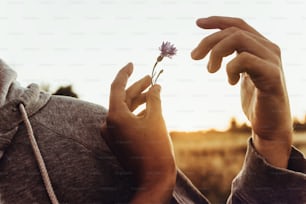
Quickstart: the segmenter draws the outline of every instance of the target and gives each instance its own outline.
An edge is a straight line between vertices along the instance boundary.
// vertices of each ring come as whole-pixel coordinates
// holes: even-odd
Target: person
[[[101,130],[101,125],[106,120],[107,109],[101,106],[66,96],[57,96],[41,91],[37,84],[31,84],[25,88],[20,86],[16,79],[17,73],[6,64],[0,60],[0,204],[23,204],[36,203],[45,204],[50,203],[54,204],[61,203],[73,204],[98,203],[108,204],[119,203],[128,203],[140,189],[135,181],[133,172],[123,168],[104,140],[109,133]],[[184,189],[193,189],[192,185],[180,171],[177,175],[177,190],[173,191],[172,201],[177,202],[187,198],[196,202],[203,199],[196,189],[188,193]],[[147,77],[134,84],[128,89],[131,96],[138,93],[143,83],[149,83],[149,78]],[[132,108],[144,99],[143,95],[132,100],[130,106]],[[150,93],[145,97],[152,97],[145,102],[155,105],[155,92]],[[164,162],[171,164],[172,157],[165,158]],[[111,111],[113,115],[117,103],[113,103]],[[155,113],[150,122],[155,123]],[[168,183],[173,183],[171,176]],[[176,172],[167,172],[172,174]]]
[[[134,68],[129,64],[120,71],[111,86],[110,104],[109,111],[101,106],[69,97],[52,95],[40,91],[36,84],[32,84],[25,88],[21,87],[16,80],[16,73],[2,61],[0,61],[0,203],[75,203],[200,203],[209,202],[176,166],[171,143],[162,114],[160,99],[160,86],[156,85],[146,91],[150,83],[150,77],[145,77],[125,89],[126,83]],[[199,20],[198,24],[205,28],[219,28],[223,30],[203,40],[192,54],[193,58],[199,59],[205,56],[207,51],[212,49],[211,71],[217,71],[222,56],[228,54],[231,50],[241,50],[229,68],[229,74],[232,84],[237,81],[242,68],[248,75],[243,76],[242,97],[243,107],[251,121],[254,134],[249,144],[244,167],[233,183],[232,193],[228,202],[237,203],[289,203],[305,203],[305,160],[297,150],[291,147],[291,138],[292,134],[289,105],[282,72],[280,68],[280,56],[275,46],[255,32],[251,27],[237,19],[214,17]],[[237,34],[244,35],[246,45],[226,43],[225,49],[215,49],[217,44],[223,42],[231,33],[229,29],[236,30]],[[135,116],[133,110],[142,103],[146,104],[145,110]],[[262,48],[256,52],[250,49],[255,45]],[[248,61],[251,53],[256,63]],[[264,64],[269,66],[264,69],[259,67]],[[290,131],[286,135],[286,127],[290,127]],[[245,66],[233,66],[241,63]],[[248,37],[254,40],[249,41]],[[265,55],[260,55],[264,51]]]
[[[209,72],[213,73],[219,70],[222,62],[222,58],[236,52],[236,56],[226,65],[226,69],[229,83],[234,85],[241,81],[241,104],[244,112],[251,124],[252,130],[252,135],[248,142],[248,146],[243,167],[232,183],[232,189],[227,203],[306,203],[306,161],[302,153],[292,146],[292,137],[293,133],[290,107],[281,60],[281,49],[241,19],[228,17],[213,16],[211,17],[198,19],[197,24],[200,28],[220,30],[204,38],[191,53],[192,59],[201,60],[210,52],[209,62],[207,67]],[[210,202],[191,185],[186,186],[178,185],[183,180],[189,182],[187,178],[177,179],[177,169],[171,143],[162,114],[160,94],[161,86],[155,85],[146,92],[143,91],[150,86],[148,76],[136,83],[135,89],[125,89],[127,81],[133,70],[132,64],[127,64],[118,74],[112,84],[111,89],[109,112],[103,127],[104,131],[108,130],[108,134],[104,134],[107,142],[125,169],[129,169],[134,175],[138,189],[130,202],[134,204],[143,203],[174,203],[173,197],[180,186],[184,189],[180,191],[188,195],[192,192],[192,196],[179,198],[177,203],[208,203]],[[146,108],[139,114],[135,115],[133,111],[138,105],[146,103]]]

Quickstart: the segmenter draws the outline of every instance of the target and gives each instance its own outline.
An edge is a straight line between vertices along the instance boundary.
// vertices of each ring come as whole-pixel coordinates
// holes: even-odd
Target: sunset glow
[[[225,0],[207,1],[146,1],[142,0],[114,1],[95,0],[39,1],[30,0],[24,1],[15,1],[3,0],[0,7],[0,25],[2,29],[0,36],[0,57],[18,72],[18,80],[25,86],[33,82],[40,84],[50,84],[51,92],[63,85],[71,84],[81,99],[108,106],[108,98],[110,85],[117,71],[129,62],[133,62],[135,68],[130,83],[151,72],[155,57],[161,42],[168,41],[173,42],[179,51],[173,59],[166,59],[158,66],[165,71],[157,82],[162,86],[162,99],[164,116],[169,130],[195,130],[215,128],[223,130],[227,128],[230,118],[234,116],[241,122],[247,121],[240,107],[239,85],[229,86],[224,66],[232,56],[224,59],[222,69],[214,74],[209,74],[206,69],[207,63],[207,57],[203,60],[197,61],[191,60],[190,53],[197,44],[206,36],[215,31],[201,29],[196,26],[195,20],[200,17],[206,17],[212,15],[222,15],[239,17],[244,19],[271,40],[282,48],[283,67],[286,77],[293,115],[303,118],[306,111],[306,94],[304,88],[306,84],[305,58],[306,50],[306,26],[306,18],[305,14],[306,6],[305,1],[229,1]]]

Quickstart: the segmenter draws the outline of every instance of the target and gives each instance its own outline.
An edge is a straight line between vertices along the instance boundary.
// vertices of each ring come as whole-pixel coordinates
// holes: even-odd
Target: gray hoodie
[[[105,118],[106,110],[102,107],[68,97],[52,96],[39,90],[38,85],[32,84],[26,88],[20,87],[16,80],[16,73],[1,61],[0,64],[0,204],[35,203],[50,203],[50,199],[46,190],[49,186],[56,196],[60,203],[106,203],[125,202],[133,193],[133,184],[129,175],[121,167],[102,139],[100,133],[100,125]],[[30,135],[34,136],[39,150],[37,156],[35,152],[35,144],[31,143]],[[49,177],[49,181],[44,179],[42,175]],[[26,125],[27,119],[30,125]],[[41,163],[39,156],[43,159]],[[44,163],[46,168],[44,172]]]
[[[69,97],[59,96],[51,96],[47,93],[40,91],[38,85],[32,84],[25,88],[20,87],[16,81],[16,73],[0,60],[0,204],[66,203],[72,204],[127,203],[136,189],[131,174],[123,169],[102,138],[100,131],[101,124],[105,119],[107,110],[101,106]],[[302,154],[293,148],[289,164],[289,169],[278,169],[271,166],[257,153],[250,139],[243,169],[233,182],[232,193],[229,198],[228,203],[306,203],[306,163]],[[171,203],[186,204],[190,203],[205,204],[210,202],[197,190],[183,173],[178,170],[177,180]]]
[[[135,187],[131,174],[123,169],[102,138],[100,131],[101,124],[105,119],[107,110],[101,106],[69,97],[61,96],[52,96],[46,92],[41,92],[36,84],[32,84],[23,89],[16,81],[16,73],[0,60],[0,204],[61,203],[81,204],[112,203],[127,203],[135,191]],[[185,198],[197,203],[196,199],[205,201],[205,199],[179,171],[178,182],[185,186],[179,189],[193,189],[191,196],[182,194]],[[176,197],[171,202],[176,203],[182,193],[177,193]]]

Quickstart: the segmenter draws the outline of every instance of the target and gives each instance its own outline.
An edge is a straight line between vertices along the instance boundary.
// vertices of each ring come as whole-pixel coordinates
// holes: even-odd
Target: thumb
[[[147,92],[146,97],[147,100],[146,111],[147,109],[146,114],[149,118],[150,117],[154,115],[160,115],[161,113],[161,101],[160,96],[161,86],[159,85],[155,85]]]

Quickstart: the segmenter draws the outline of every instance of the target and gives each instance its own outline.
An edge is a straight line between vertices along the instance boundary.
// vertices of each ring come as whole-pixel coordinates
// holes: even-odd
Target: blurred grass
[[[200,132],[171,132],[170,134],[173,142],[177,165],[190,179],[193,183],[213,204],[226,203],[226,200],[230,193],[231,182],[240,170],[244,160],[246,149],[247,141],[250,136],[250,133],[242,132],[235,132],[231,131],[225,132],[210,131],[206,132],[198,131]],[[306,132],[300,132],[295,134],[294,139],[294,145],[306,154]]]

